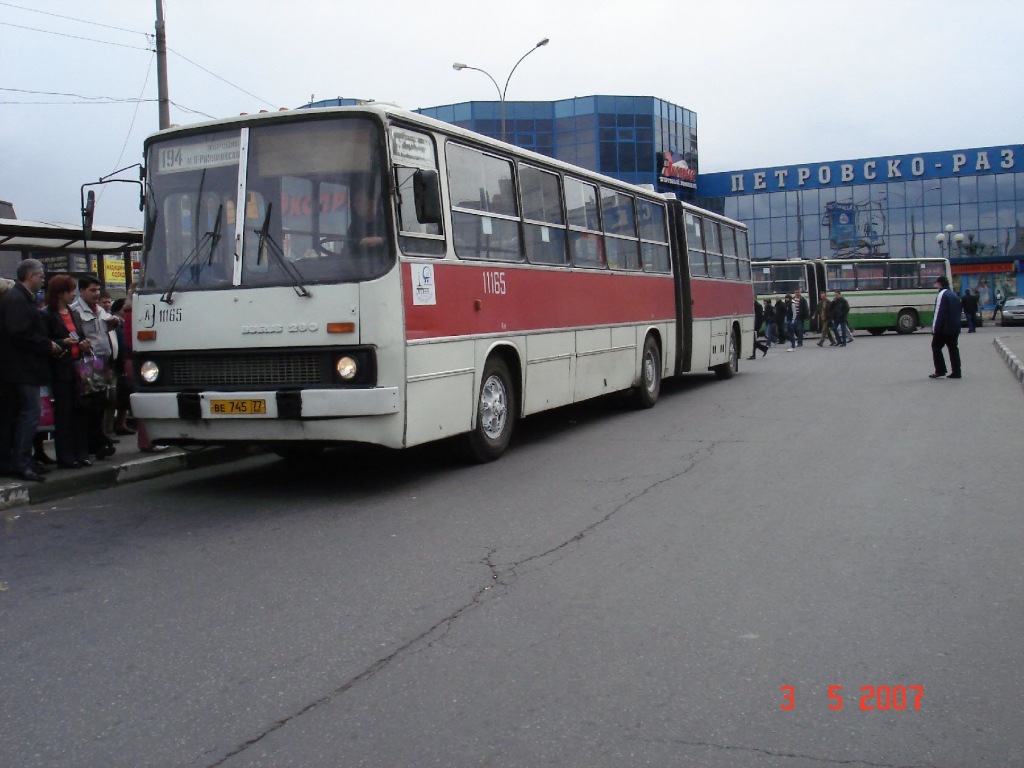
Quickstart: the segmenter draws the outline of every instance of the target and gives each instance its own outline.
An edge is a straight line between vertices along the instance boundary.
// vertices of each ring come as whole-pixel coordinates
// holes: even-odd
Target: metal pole
[[[160,130],[167,129],[170,125],[166,49],[166,32],[162,8],[162,0],[156,0],[156,46],[158,82],[159,126]]]
[[[549,38],[544,38],[536,44],[521,57],[512,68],[506,80],[504,89],[500,89],[501,97],[500,109],[502,128],[502,141],[506,141],[505,134],[505,103],[507,91],[511,78],[519,64],[528,56],[539,48],[548,44]]]

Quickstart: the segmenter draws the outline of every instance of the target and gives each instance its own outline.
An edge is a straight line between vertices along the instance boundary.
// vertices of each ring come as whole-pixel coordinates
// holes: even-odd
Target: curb
[[[186,451],[179,448],[168,448],[166,452],[155,454],[143,454],[121,462],[104,462],[102,466],[59,477],[48,477],[45,483],[23,483],[15,481],[0,484],[0,510],[42,503],[72,496],[87,491],[102,489],[152,478],[184,470],[211,466],[231,462],[262,453],[260,449],[245,447],[224,447],[219,446],[195,451]]]
[[[1016,355],[1006,346],[1001,337],[996,337],[992,343],[1005,361],[1014,375],[1021,384],[1024,385],[1024,366]]]

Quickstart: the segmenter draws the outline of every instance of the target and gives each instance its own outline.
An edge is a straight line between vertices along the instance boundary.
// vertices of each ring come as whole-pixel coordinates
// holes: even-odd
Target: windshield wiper
[[[214,255],[218,244],[221,238],[221,231],[223,208],[223,203],[219,207],[213,230],[205,233],[192,251],[175,272],[166,291],[161,297],[161,301],[168,304],[173,304],[173,293],[177,283],[187,267],[194,262],[205,244],[209,242],[210,246],[207,261],[207,266],[212,265]],[[199,266],[198,271],[193,272],[193,284],[197,281],[203,266]]]
[[[312,295],[304,285],[302,276],[298,269],[285,258],[280,247],[269,234],[270,222],[273,203],[269,201],[264,219],[260,230],[254,230],[258,235],[257,255],[256,264],[260,266],[264,252],[269,252],[281,268],[292,279],[294,291],[301,297],[310,298]]]

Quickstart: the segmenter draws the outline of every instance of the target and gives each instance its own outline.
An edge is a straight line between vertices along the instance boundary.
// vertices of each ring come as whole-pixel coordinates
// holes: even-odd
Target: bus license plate
[[[262,399],[212,399],[210,402],[210,411],[211,415],[266,415],[266,400]]]

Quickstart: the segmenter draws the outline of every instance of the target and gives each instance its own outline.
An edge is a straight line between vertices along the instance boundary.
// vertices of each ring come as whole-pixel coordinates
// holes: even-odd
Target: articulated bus
[[[484,462],[502,455],[518,418],[613,392],[629,392],[639,407],[654,406],[664,377],[709,370],[729,379],[753,330],[751,277],[745,226],[642,187],[632,186],[396,107],[369,105],[246,116],[162,131],[146,140],[145,237],[135,304],[134,356],[138,382],[130,404],[154,442],[165,444],[259,444],[288,456],[308,456],[331,444],[360,443],[402,448],[459,435],[471,459]]]
[[[849,324],[853,330],[865,330],[876,336],[890,329],[905,335],[932,323],[936,291],[934,285],[936,278],[943,275],[950,279],[949,261],[940,257],[914,259],[831,259],[752,262],[754,288],[759,300],[770,298],[774,301],[799,288],[809,301],[811,309],[810,331],[819,331],[817,311],[819,292],[825,290],[830,300],[836,289],[840,289],[850,304]]]

